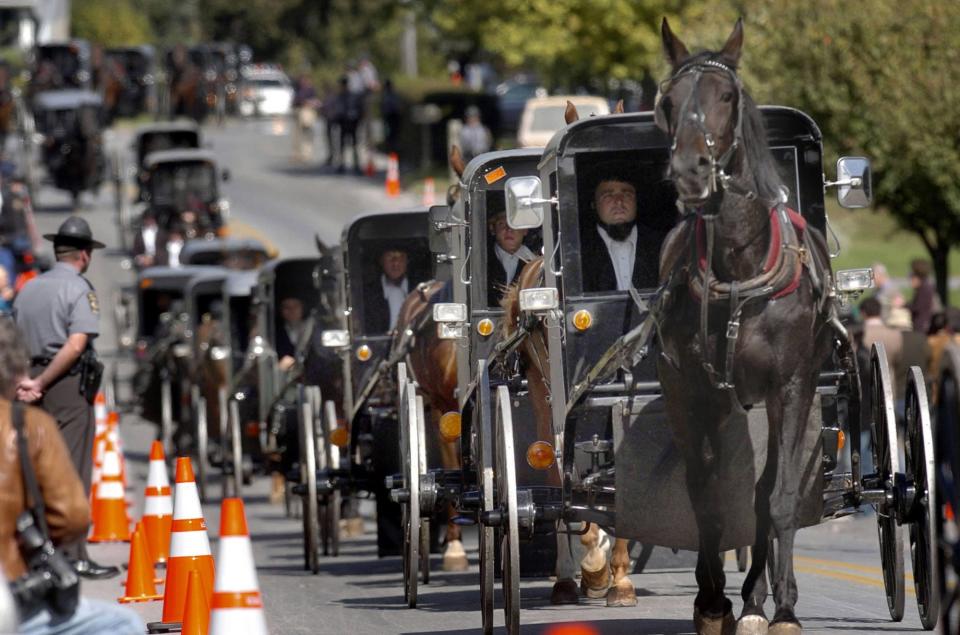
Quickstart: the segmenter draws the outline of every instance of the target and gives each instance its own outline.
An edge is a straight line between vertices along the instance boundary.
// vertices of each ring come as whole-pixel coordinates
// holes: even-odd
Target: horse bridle
[[[664,85],[671,87],[678,79],[693,73],[693,86],[683,102],[677,116],[677,129],[673,130],[670,148],[671,159],[677,148],[679,134],[686,123],[693,123],[702,137],[709,154],[710,165],[709,194],[713,194],[722,190],[729,190],[742,195],[751,200],[757,196],[756,192],[740,187],[734,183],[733,178],[726,170],[741,145],[743,121],[743,86],[741,80],[732,67],[715,59],[706,59],[683,65],[661,84],[661,95],[666,95],[669,89],[663,90]],[[717,156],[717,141],[712,132],[706,128],[704,115],[699,98],[699,83],[704,74],[710,72],[728,75],[736,90],[737,110],[733,139],[730,145],[721,155]],[[681,205],[681,213],[689,213],[685,205]]]

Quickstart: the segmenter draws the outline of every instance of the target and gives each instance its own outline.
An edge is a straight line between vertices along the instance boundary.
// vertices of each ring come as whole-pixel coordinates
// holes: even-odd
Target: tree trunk
[[[949,246],[938,245],[934,248],[928,249],[932,258],[936,281],[937,291],[942,301],[945,308],[949,305],[949,270],[948,266],[949,256]]]

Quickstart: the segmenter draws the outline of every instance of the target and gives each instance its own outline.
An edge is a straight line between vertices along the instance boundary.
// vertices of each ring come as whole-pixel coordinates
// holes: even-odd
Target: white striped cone
[[[214,564],[193,471],[189,457],[178,457],[176,465],[173,518],[166,578],[162,619],[163,623],[182,622],[184,611],[189,573],[192,569],[199,572],[208,607],[211,600],[214,578]]]
[[[147,484],[145,489],[143,523],[149,553],[154,564],[164,563],[168,560],[173,514],[173,505],[162,442],[154,440],[151,449]]]
[[[260,593],[242,499],[238,498],[227,498],[222,501],[220,536],[217,559],[220,564],[217,571],[211,608],[210,635],[266,635],[267,631],[262,600]]]
[[[101,391],[96,394],[94,405],[94,412],[96,429],[96,433],[98,434],[107,428],[108,416],[108,409],[104,393]]]
[[[99,542],[130,541],[129,527],[131,522],[127,515],[120,466],[119,455],[108,439],[101,474],[101,480],[97,488],[95,503],[93,510],[93,526],[89,542]]]

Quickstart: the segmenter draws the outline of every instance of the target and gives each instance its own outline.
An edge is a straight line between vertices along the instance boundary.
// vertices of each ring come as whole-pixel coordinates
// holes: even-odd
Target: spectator
[[[338,92],[328,85],[324,88],[324,97],[320,108],[324,123],[327,153],[326,164],[333,165],[335,161],[337,144],[336,141],[339,134],[339,126],[340,114],[339,109],[340,101]]]
[[[459,136],[460,148],[464,156],[465,162],[469,162],[474,157],[490,151],[492,142],[491,132],[482,124],[479,109],[475,106],[469,106],[466,110],[464,123]]]
[[[393,83],[391,79],[386,79],[383,85],[380,110],[386,128],[385,141],[385,148],[388,153],[394,153],[399,152],[399,145],[401,121],[401,104],[400,99],[394,89]]]
[[[882,309],[882,317],[886,322],[890,316],[891,309],[904,306],[904,300],[900,291],[890,277],[886,266],[880,262],[876,262],[872,266],[875,284],[875,289],[872,295],[880,301]]]
[[[56,546],[83,537],[89,525],[89,510],[83,486],[54,420],[39,408],[22,406],[23,422],[30,462],[42,496],[43,514],[47,535]],[[12,400],[20,377],[27,377],[28,357],[23,337],[10,320],[0,319],[0,438],[5,446],[0,454],[0,489],[4,493],[0,505],[0,566],[11,583],[27,572],[27,565],[17,543],[17,518],[27,509],[23,476],[13,419]],[[23,635],[36,635],[49,633],[133,635],[143,633],[145,626],[136,614],[115,604],[81,598],[75,611],[70,616],[55,616],[44,603],[17,607],[20,620],[18,632]]]
[[[909,318],[906,310],[892,310],[891,316],[887,323],[889,327],[900,331],[902,340],[902,346],[899,358],[895,360],[891,359],[892,374],[895,402],[895,409],[898,419],[903,419],[905,403],[906,379],[910,367],[915,366],[925,370],[929,367],[931,353],[926,333],[917,331],[915,326]]]
[[[927,341],[930,352],[929,366],[926,369],[927,377],[934,378],[938,376],[942,355],[947,345],[954,340],[954,334],[945,312],[941,312],[934,315],[931,321],[930,329],[927,337]],[[936,382],[934,382],[934,391],[936,388]]]
[[[908,306],[911,314],[913,330],[925,336],[929,330],[933,314],[943,311],[943,306],[931,279],[931,265],[929,261],[921,259],[915,259],[911,262],[910,283],[914,290],[914,294]]]
[[[881,318],[882,307],[878,299],[872,296],[863,300],[859,306],[860,311],[863,318],[863,328],[862,345],[858,354],[858,358],[866,363],[860,365],[862,370],[869,369],[869,357],[871,349],[874,343],[879,342],[884,345],[891,377],[895,377],[895,368],[899,367],[903,346],[903,337],[901,332],[886,325]],[[861,429],[861,446],[862,468],[866,474],[872,471],[872,457],[869,425],[863,425]],[[869,383],[865,380],[861,388],[867,396],[870,392]],[[864,417],[863,422],[869,422],[869,407],[863,411]]]
[[[352,92],[349,88],[349,81],[347,76],[343,76],[340,80],[340,91],[337,96],[338,125],[340,132],[340,147],[338,172],[344,173],[346,164],[346,148],[348,144],[352,147],[352,156],[353,168],[356,173],[360,173],[357,137],[357,130],[363,116],[362,107],[362,92],[358,93]]]
[[[299,162],[309,161],[313,155],[314,130],[316,122],[317,93],[310,79],[306,74],[302,74],[298,81],[293,103],[296,118],[294,136],[294,159]]]
[[[0,313],[6,313],[11,312],[13,300],[15,293],[13,287],[10,282],[10,278],[5,267],[0,267]]]

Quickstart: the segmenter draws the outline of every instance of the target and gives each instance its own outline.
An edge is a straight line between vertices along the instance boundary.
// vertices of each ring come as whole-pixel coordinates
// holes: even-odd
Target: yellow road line
[[[877,566],[863,565],[828,559],[821,559],[804,556],[794,555],[794,562],[823,567],[829,567],[882,575],[882,568]],[[911,574],[906,574],[906,579],[913,583],[913,578]]]
[[[224,233],[228,236],[242,238],[252,238],[260,241],[265,247],[268,253],[272,257],[277,257],[279,251],[270,239],[261,231],[248,224],[238,220],[230,219],[226,225]]]
[[[800,565],[793,567],[797,573],[804,573],[832,578],[856,583],[874,587],[883,588],[885,583],[880,579],[859,575],[817,567]],[[912,585],[905,585],[905,589],[908,594],[916,594]]]

